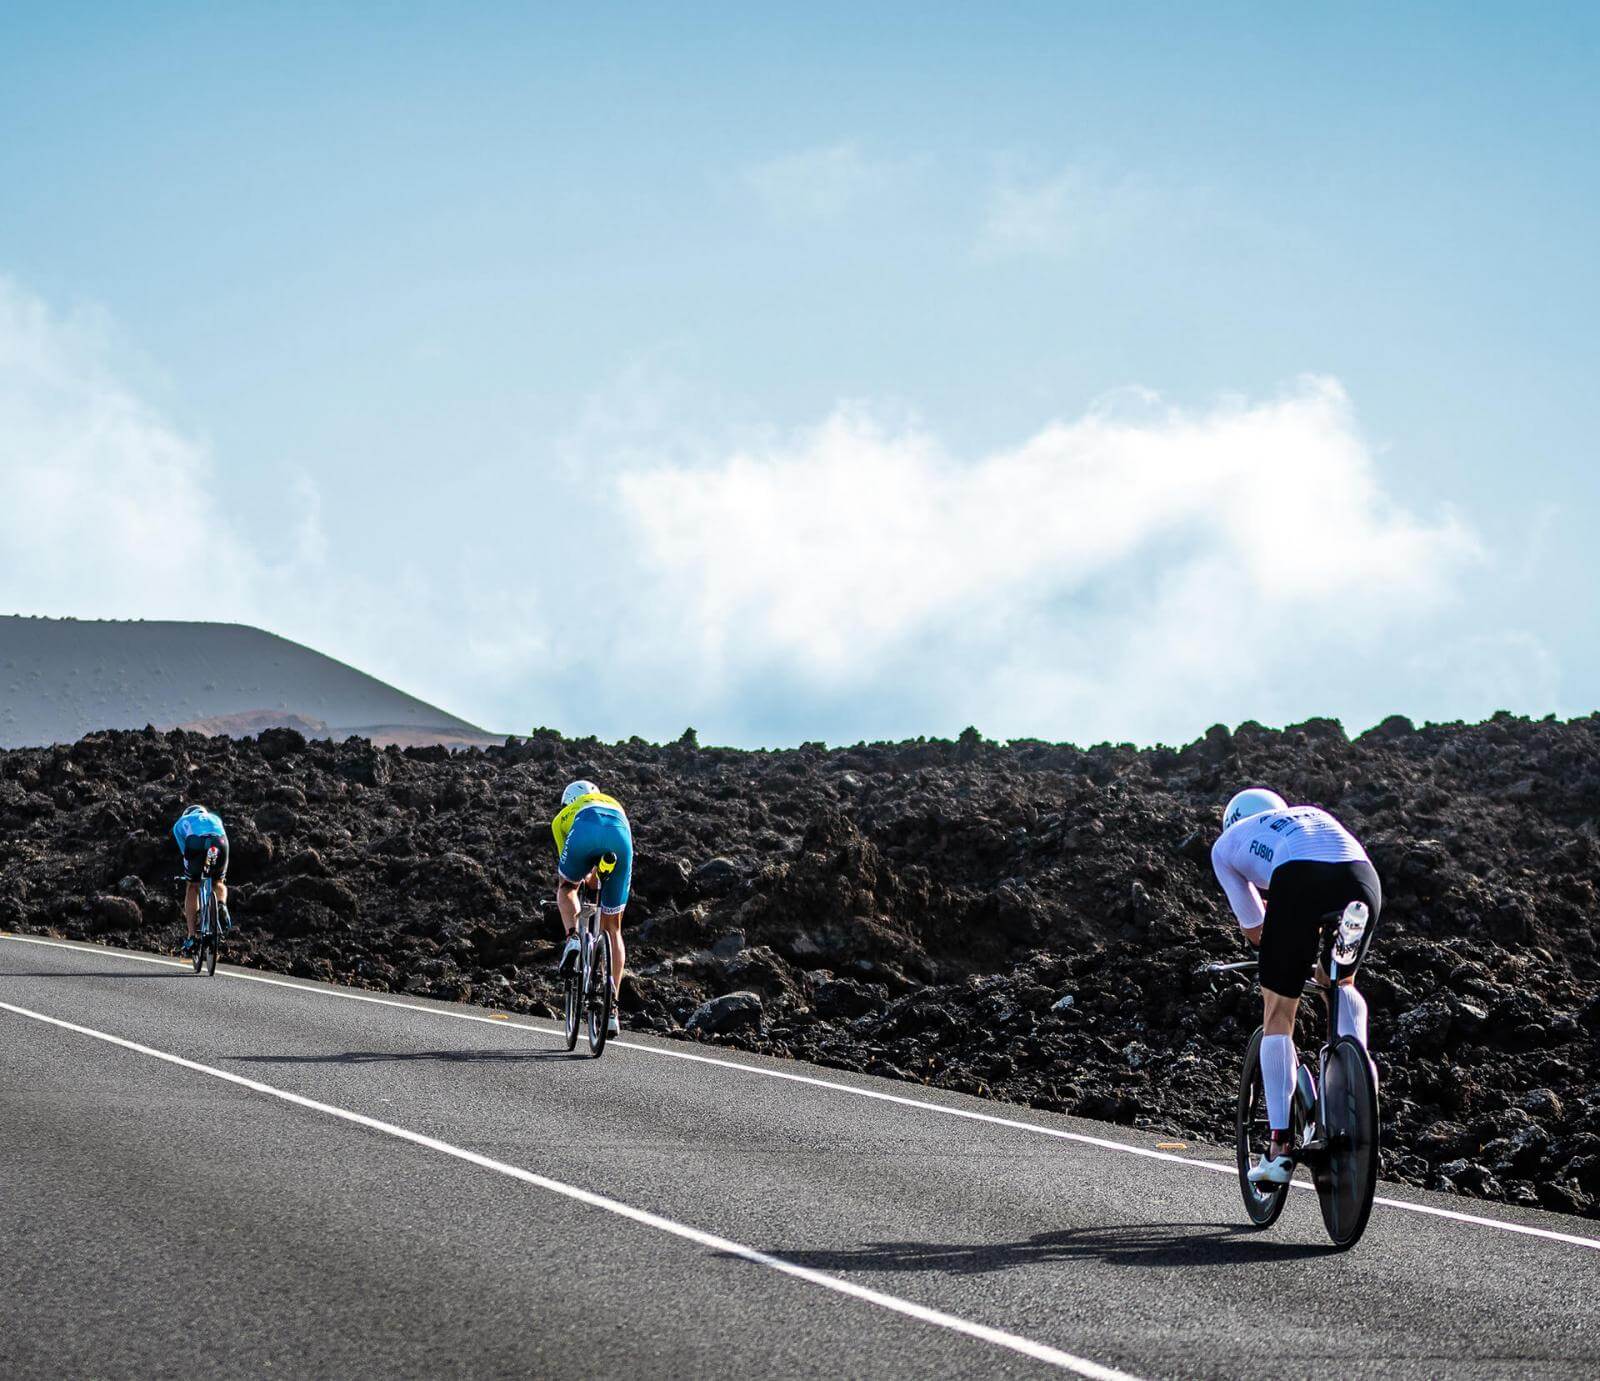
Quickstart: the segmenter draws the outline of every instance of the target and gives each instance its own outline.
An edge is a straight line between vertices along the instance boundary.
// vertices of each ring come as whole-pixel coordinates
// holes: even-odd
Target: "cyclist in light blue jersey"
[[[192,954],[196,941],[199,883],[208,850],[215,845],[219,851],[219,859],[212,875],[218,906],[218,913],[225,931],[233,927],[226,904],[227,896],[226,878],[229,856],[229,845],[222,819],[204,806],[196,804],[187,807],[173,827],[172,834],[183,857],[184,875],[188,882],[185,893],[184,908],[187,933],[181,953]]]

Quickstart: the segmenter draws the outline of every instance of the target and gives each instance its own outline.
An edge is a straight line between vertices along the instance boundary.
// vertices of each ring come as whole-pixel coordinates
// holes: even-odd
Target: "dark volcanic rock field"
[[[1243,957],[1243,944],[1208,867],[1220,801],[1256,780],[1334,810],[1365,840],[1384,881],[1388,903],[1364,977],[1384,1101],[1385,1173],[1404,1182],[1600,1215],[1600,1071],[1596,885],[1600,880],[1600,719],[1531,722],[1502,715],[1482,725],[1416,728],[1394,719],[1352,742],[1329,720],[1277,731],[1219,728],[1182,750],[961,740],[756,753],[634,741],[610,746],[547,734],[489,751],[375,750],[365,740],[310,744],[290,730],[241,741],[151,731],[96,734],[68,747],[0,753],[0,928],[169,950],[181,936],[170,825],[186,800],[204,800],[230,824],[235,940],[227,957],[260,968],[552,1015],[557,941],[549,819],[566,780],[589,775],[626,802],[639,850],[628,928],[630,971],[622,996],[625,1023],[1204,1139],[1229,1141],[1239,1058],[1260,1006],[1247,984],[1200,973],[1207,961]]]

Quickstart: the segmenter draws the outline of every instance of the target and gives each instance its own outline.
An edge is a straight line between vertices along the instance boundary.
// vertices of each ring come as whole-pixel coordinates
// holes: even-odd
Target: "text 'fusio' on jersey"
[[[1237,821],[1220,836],[1212,850],[1212,866],[1242,927],[1249,930],[1261,924],[1265,912],[1258,891],[1269,888],[1273,870],[1291,861],[1329,862],[1370,862],[1364,848],[1338,820],[1326,811],[1314,806],[1296,806],[1281,810],[1266,811]]]

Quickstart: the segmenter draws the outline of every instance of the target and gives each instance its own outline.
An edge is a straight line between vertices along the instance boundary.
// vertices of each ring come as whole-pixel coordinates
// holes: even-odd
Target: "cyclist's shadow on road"
[[[855,1248],[803,1251],[773,1251],[768,1254],[789,1263],[827,1271],[938,1272],[948,1274],[980,1274],[1032,1265],[1092,1259],[1123,1265],[1175,1267],[1274,1262],[1327,1255],[1334,1250],[1331,1245],[1287,1242],[1263,1236],[1257,1229],[1238,1224],[1194,1223],[1139,1223],[1045,1232],[1017,1242],[943,1244],[911,1241],[870,1244]]]
[[[236,1055],[225,1057],[231,1062],[281,1064],[310,1064],[314,1063],[355,1064],[398,1062],[485,1063],[580,1059],[579,1054],[562,1049],[531,1048],[515,1050],[470,1049],[407,1051],[355,1051],[335,1053],[273,1055],[267,1054]],[[580,1058],[590,1058],[585,1050]]]

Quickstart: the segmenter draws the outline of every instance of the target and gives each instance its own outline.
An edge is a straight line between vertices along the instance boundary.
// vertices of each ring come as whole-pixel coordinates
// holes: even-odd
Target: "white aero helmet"
[[[585,780],[577,780],[568,784],[562,792],[561,803],[563,809],[583,795],[598,793],[598,787],[592,782]]]
[[[1287,809],[1287,802],[1274,791],[1261,787],[1252,787],[1239,792],[1232,797],[1224,808],[1222,816],[1222,827],[1224,831],[1240,820],[1260,813]]]

